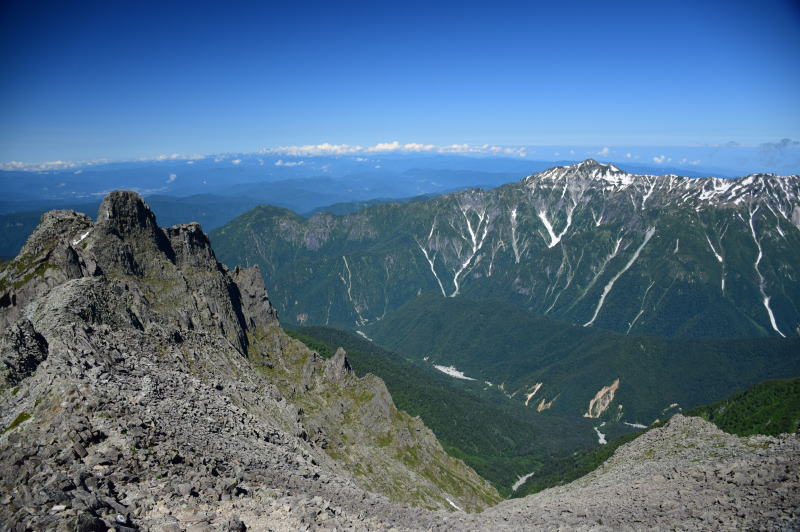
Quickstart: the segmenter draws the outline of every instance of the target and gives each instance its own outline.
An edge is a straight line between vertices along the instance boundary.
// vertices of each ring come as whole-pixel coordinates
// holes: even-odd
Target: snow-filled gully
[[[606,297],[610,292],[613,287],[615,282],[631,267],[638,258],[641,252],[655,233],[655,227],[651,227],[646,233],[643,241],[634,253],[630,260],[626,264],[609,282],[603,290],[592,318],[583,325],[584,327],[591,326],[598,316]]]
[[[753,221],[754,216],[758,210],[759,207],[757,207],[749,213],[749,225],[753,238],[758,250],[758,254],[755,262],[754,267],[759,279],[759,289],[762,297],[762,301],[767,313],[772,327],[780,336],[785,337],[785,335],[779,330],[772,310],[770,306],[770,297],[766,295],[765,288],[765,280],[759,268],[759,264],[763,256],[762,248],[755,231]]]

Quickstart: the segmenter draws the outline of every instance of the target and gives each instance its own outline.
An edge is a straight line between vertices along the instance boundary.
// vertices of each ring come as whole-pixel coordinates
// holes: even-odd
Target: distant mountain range
[[[551,168],[498,188],[464,190],[417,202],[379,204],[342,216],[321,213],[308,219],[282,208],[262,206],[246,213],[210,234],[218,254],[227,264],[260,265],[282,319],[289,324],[323,324],[357,328],[378,321],[422,292],[433,291],[445,297],[497,298],[538,314],[556,318],[584,327],[599,327],[626,334],[654,334],[678,337],[795,336],[800,323],[800,177],[760,174],[734,179],[638,175],[590,159],[581,163]]]

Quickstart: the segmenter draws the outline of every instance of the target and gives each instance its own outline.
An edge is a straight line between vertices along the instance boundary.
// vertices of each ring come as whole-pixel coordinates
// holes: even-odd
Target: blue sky
[[[123,159],[170,153],[248,152],[268,147],[329,142],[366,145],[396,140],[402,143],[585,146],[702,146],[736,142],[749,146],[800,138],[800,3],[788,1],[551,2],[259,3],[39,2],[6,0],[0,6],[0,161]]]

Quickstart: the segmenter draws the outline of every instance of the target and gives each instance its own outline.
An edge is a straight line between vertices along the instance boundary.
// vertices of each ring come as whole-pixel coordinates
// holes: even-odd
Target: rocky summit
[[[133,192],[112,192],[102,203],[96,220],[70,211],[47,212],[17,258],[0,266],[0,503],[0,528],[10,530],[390,530],[653,529],[795,529],[800,527],[800,441],[796,435],[741,438],[725,434],[701,419],[678,416],[624,446],[597,471],[572,483],[521,499],[502,502],[495,489],[462,462],[448,455],[421,421],[397,410],[383,382],[374,376],[355,377],[342,349],[327,361],[282,331],[258,268],[230,270],[218,262],[205,234],[196,223],[160,229],[149,207]]]

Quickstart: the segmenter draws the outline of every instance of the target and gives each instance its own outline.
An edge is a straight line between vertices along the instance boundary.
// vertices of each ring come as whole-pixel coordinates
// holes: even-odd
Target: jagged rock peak
[[[564,169],[574,171],[581,171],[585,173],[589,173],[592,177],[609,173],[625,173],[613,164],[609,163],[602,163],[591,158],[589,158],[581,162],[563,167]]]
[[[327,361],[325,369],[325,374],[328,379],[332,381],[338,381],[351,372],[351,367],[347,359],[345,350],[341,347],[339,347],[332,358]]]
[[[601,163],[591,158],[578,163],[564,166],[557,166],[536,174],[531,175],[523,180],[525,183],[534,184],[540,181],[584,180],[589,181],[604,181],[614,185],[630,185],[634,180],[635,176],[620,169],[612,164]]]
[[[132,191],[116,190],[107,195],[101,204],[98,212],[97,223],[113,227],[121,234],[128,234],[137,229],[153,229],[158,227],[155,216],[138,193]]]
[[[64,236],[68,237],[82,233],[93,225],[91,220],[87,215],[68,210],[53,210],[42,214],[39,225],[29,237],[19,255],[26,255],[35,256],[49,248],[57,241]]]

